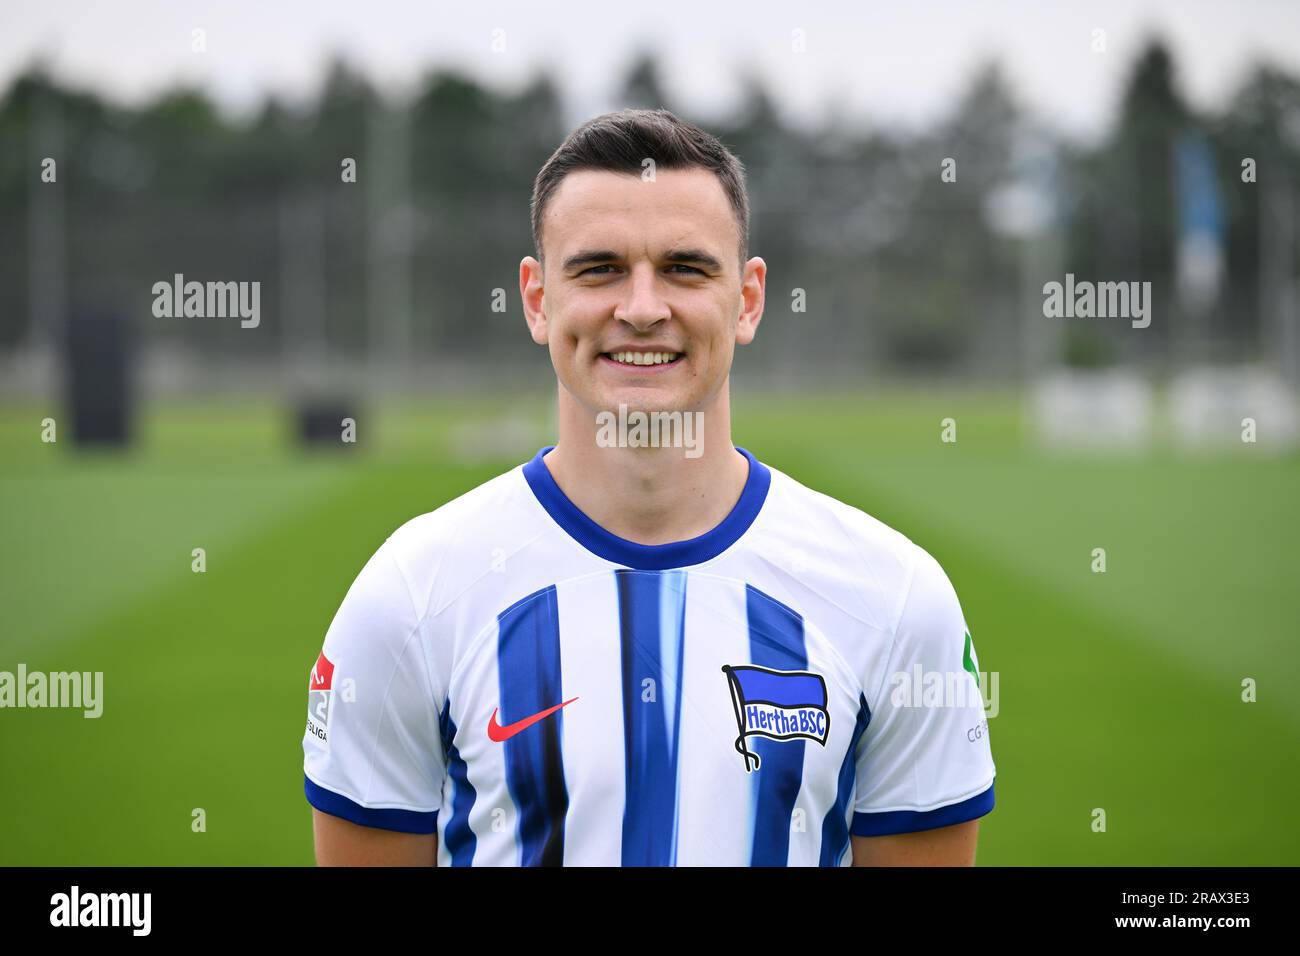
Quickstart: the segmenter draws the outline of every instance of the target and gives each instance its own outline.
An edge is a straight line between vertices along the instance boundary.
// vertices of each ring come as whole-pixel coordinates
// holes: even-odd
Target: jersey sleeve
[[[306,797],[314,808],[361,825],[413,833],[436,833],[446,758],[437,724],[437,709],[426,657],[420,637],[420,621],[401,571],[385,545],[378,550],[356,578],[333,619],[309,679],[307,725],[303,740]]]
[[[978,675],[979,665],[955,590],[939,563],[926,551],[914,545],[917,553],[911,580],[897,624],[885,674],[855,754],[856,785],[851,833],[862,837],[920,831],[965,822],[993,810],[995,772]]]

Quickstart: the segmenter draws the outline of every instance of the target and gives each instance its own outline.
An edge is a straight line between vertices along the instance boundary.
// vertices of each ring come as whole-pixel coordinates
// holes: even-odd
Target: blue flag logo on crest
[[[812,739],[824,746],[830,729],[826,684],[822,676],[811,672],[775,670],[755,665],[725,665],[721,668],[727,677],[739,730],[734,746],[744,759],[746,772],[758,770],[761,763],[759,755],[748,750],[746,739],[752,735],[777,740]]]

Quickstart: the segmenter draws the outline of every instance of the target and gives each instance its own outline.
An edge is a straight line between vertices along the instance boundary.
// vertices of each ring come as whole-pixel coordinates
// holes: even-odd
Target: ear
[[[533,341],[541,346],[548,343],[548,332],[545,305],[542,264],[535,258],[528,256],[521,260],[519,280],[521,299],[525,316]]]
[[[747,345],[753,340],[764,309],[766,266],[764,260],[758,257],[752,257],[745,265],[741,289],[741,306],[736,326],[736,344]]]

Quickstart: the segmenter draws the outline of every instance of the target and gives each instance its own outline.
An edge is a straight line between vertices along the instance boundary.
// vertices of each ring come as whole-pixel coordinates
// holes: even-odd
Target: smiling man
[[[664,111],[627,110],[593,119],[572,133],[538,173],[532,199],[535,257],[521,261],[520,287],[530,335],[548,350],[559,383],[559,440],[527,462],[395,531],[361,571],[334,619],[310,679],[304,789],[314,809],[317,860],[322,864],[513,865],[970,865],[975,857],[977,819],[992,810],[994,769],[978,693],[912,699],[891,692],[899,674],[978,682],[972,647],[957,596],[939,564],[921,548],[867,514],[807,488],[731,442],[729,376],[736,346],[752,341],[763,313],[766,264],[747,255],[748,209],[742,165],[716,138]],[[609,415],[699,422],[693,454],[674,427],[625,429],[627,440],[609,441]]]

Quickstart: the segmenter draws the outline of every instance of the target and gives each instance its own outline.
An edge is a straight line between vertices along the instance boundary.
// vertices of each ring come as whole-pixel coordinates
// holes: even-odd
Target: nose
[[[626,284],[627,296],[615,309],[614,318],[628,324],[638,332],[648,331],[660,322],[667,320],[671,315],[667,302],[659,295],[657,277],[652,263],[639,263],[632,268],[630,279]]]

